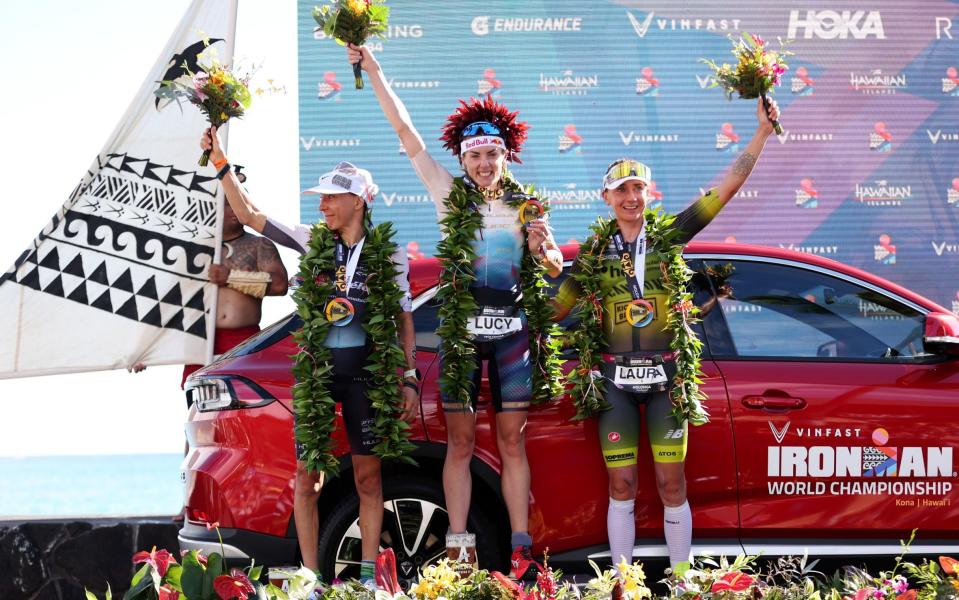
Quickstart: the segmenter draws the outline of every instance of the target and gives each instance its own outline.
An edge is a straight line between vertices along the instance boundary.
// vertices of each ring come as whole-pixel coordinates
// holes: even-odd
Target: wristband
[[[404,371],[403,376],[405,378],[412,378],[416,381],[420,381],[419,369],[414,368]]]
[[[228,163],[228,161],[225,156],[223,159],[219,160],[213,160],[212,162],[215,168],[219,170],[220,169],[226,164]]]
[[[410,381],[404,381],[403,384],[404,386],[409,388],[413,390],[418,394],[419,392],[419,387],[414,383]]]
[[[219,170],[216,175],[217,180],[222,180],[225,175],[231,170],[231,166],[229,163],[225,163]]]

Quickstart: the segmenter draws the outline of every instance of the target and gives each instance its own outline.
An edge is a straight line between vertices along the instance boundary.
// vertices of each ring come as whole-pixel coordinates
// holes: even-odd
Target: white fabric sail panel
[[[154,93],[160,80],[175,78],[185,61],[194,71],[198,52],[209,51],[202,41],[207,38],[221,63],[232,62],[237,0],[194,0],[132,103],[77,187],[29,247],[0,278],[0,378],[19,377],[124,368],[141,361],[148,365],[208,362],[214,328],[216,287],[206,280],[207,267],[218,253],[222,201],[213,166],[198,167],[199,150],[197,140],[207,121],[194,106],[158,103]],[[199,59],[208,63],[209,52]]]

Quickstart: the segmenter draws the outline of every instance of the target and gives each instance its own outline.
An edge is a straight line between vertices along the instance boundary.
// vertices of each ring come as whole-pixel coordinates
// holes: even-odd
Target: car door
[[[923,309],[885,290],[838,272],[799,262],[733,256],[707,261],[720,311],[707,330],[714,361],[726,381],[736,447],[743,545],[751,553],[775,539],[831,538],[833,548],[869,538],[902,539],[918,526],[921,538],[954,538],[959,529],[959,499],[956,495],[955,451],[959,438],[953,419],[959,404],[959,361],[928,353],[923,346]],[[800,542],[789,551],[801,553],[808,544]]]

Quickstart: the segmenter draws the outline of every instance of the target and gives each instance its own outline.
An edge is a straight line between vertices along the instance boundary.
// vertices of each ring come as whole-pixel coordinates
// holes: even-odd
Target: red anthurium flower
[[[166,585],[159,587],[159,600],[179,600],[180,592]]]
[[[150,552],[142,551],[135,554],[132,559],[133,564],[148,563],[156,569],[161,577],[165,576],[170,564],[176,564],[176,560],[167,550],[163,549],[157,551],[155,545]]]
[[[959,561],[950,557],[940,556],[939,558],[939,562],[943,569],[945,573],[953,575],[959,574]]]
[[[230,600],[236,598],[243,600],[247,600],[248,596],[255,593],[255,589],[244,572],[235,568],[231,570],[230,575],[220,575],[214,579],[214,590],[221,600]]]
[[[377,556],[375,563],[375,580],[378,589],[383,590],[393,595],[403,591],[398,581],[396,570],[396,560],[394,552],[391,548],[387,548]]]
[[[711,588],[711,592],[715,593],[724,591],[741,592],[747,589],[753,582],[753,578],[745,573],[737,571],[727,573],[718,580],[714,582]]]

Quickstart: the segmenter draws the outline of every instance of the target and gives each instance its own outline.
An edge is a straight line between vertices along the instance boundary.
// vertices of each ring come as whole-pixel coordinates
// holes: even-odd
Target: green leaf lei
[[[478,256],[471,245],[482,225],[482,216],[476,208],[483,205],[484,200],[479,191],[468,186],[462,177],[454,178],[451,192],[444,202],[448,214],[439,222],[444,236],[437,246],[437,255],[442,265],[438,293],[440,325],[436,331],[441,340],[445,367],[440,377],[440,384],[451,402],[469,405],[472,385],[472,370],[475,363],[475,346],[467,329],[467,321],[479,308],[469,289],[476,279],[473,265]],[[559,356],[559,329],[552,321],[552,310],[547,292],[546,269],[533,257],[524,242],[520,276],[524,310],[528,324],[532,369],[532,404],[547,402],[562,392],[561,362]],[[504,174],[502,185],[505,191],[532,194],[532,188],[525,190],[508,174]],[[508,203],[512,208],[518,208],[527,198],[514,196]]]
[[[299,274],[304,283],[293,293],[303,325],[293,336],[301,350],[296,356],[293,372],[297,382],[293,389],[293,405],[296,416],[296,439],[307,448],[304,460],[309,471],[336,476],[339,462],[333,452],[335,445],[332,435],[336,421],[335,400],[331,395],[332,352],[324,345],[332,325],[326,318],[324,309],[333,291],[335,237],[323,222],[313,227],[307,253],[301,258]],[[369,291],[363,322],[370,348],[369,361],[365,369],[371,373],[367,393],[375,412],[373,431],[379,442],[372,450],[382,459],[398,459],[413,462],[407,455],[414,447],[409,440],[409,426],[398,417],[402,412],[401,378],[397,371],[405,366],[405,356],[397,341],[401,292],[395,280],[397,269],[391,258],[397,247],[392,240],[394,232],[389,222],[367,228],[361,258],[369,274],[366,281]]]
[[[663,283],[669,301],[665,329],[671,333],[670,347],[676,354],[677,371],[670,392],[674,416],[681,421],[685,420],[694,425],[706,424],[710,418],[703,403],[707,399],[698,386],[703,382],[700,360],[702,344],[691,327],[699,310],[695,306],[687,286],[693,274],[682,257],[683,245],[673,241],[681,232],[673,226],[676,217],[658,210],[645,210],[646,235],[650,252],[656,254],[663,271]],[[610,407],[604,398],[605,389],[603,377],[595,370],[606,342],[603,330],[602,293],[598,285],[606,251],[618,227],[617,220],[600,217],[590,226],[591,236],[581,244],[576,267],[569,275],[580,285],[581,293],[575,309],[578,325],[572,333],[572,341],[581,362],[567,377],[572,384],[571,394],[576,408],[575,420],[588,418]]]

